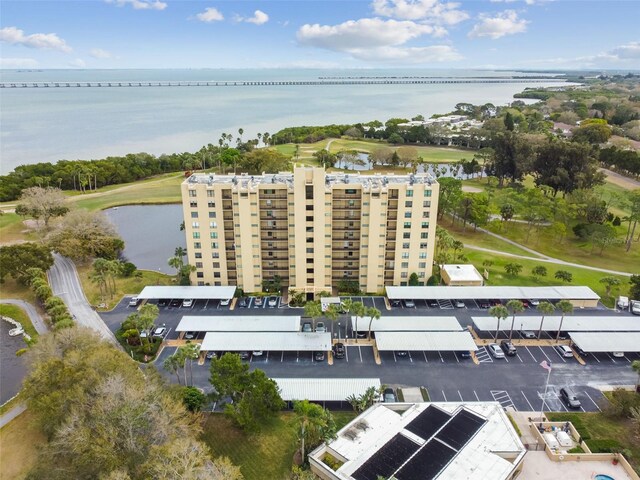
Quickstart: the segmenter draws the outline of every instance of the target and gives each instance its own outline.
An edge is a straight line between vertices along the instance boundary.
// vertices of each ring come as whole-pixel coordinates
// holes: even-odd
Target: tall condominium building
[[[387,285],[407,285],[411,274],[415,272],[421,285],[431,276],[434,252],[439,185],[429,174],[398,175],[326,173],[322,168],[298,167],[293,173],[238,175],[194,174],[181,184],[188,257],[188,262],[196,267],[191,283],[201,285],[236,285],[246,292],[261,292],[263,283],[278,278],[283,287],[312,294],[337,289],[341,282],[355,282],[363,292],[382,292]]]

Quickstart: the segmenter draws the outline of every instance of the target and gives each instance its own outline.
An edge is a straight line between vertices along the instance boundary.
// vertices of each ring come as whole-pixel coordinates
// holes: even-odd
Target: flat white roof
[[[462,264],[460,265],[452,264],[450,265],[442,265],[440,268],[446,272],[452,281],[484,281],[484,279],[473,264]]]
[[[321,309],[322,311],[326,311],[329,305],[333,304],[336,305],[340,305],[341,301],[340,297],[322,297],[320,300],[321,305]]]
[[[456,317],[448,316],[382,316],[378,319],[373,321],[371,326],[372,332],[393,331],[464,331]],[[351,324],[354,330],[363,332],[368,330],[370,317],[359,317],[351,316]]]
[[[136,296],[140,299],[210,299],[221,300],[234,298],[236,286],[147,286]]]
[[[273,332],[245,332],[241,333],[231,332],[207,332],[200,347],[200,351],[254,351],[258,350],[269,351],[329,351],[331,347],[331,333]]]
[[[365,393],[371,387],[375,387],[378,391],[381,386],[380,378],[273,378],[280,388],[282,399],[286,401],[301,400],[306,399],[312,401],[345,401],[347,397],[352,395],[359,396]]]
[[[547,299],[558,300],[562,299],[573,300],[599,300],[599,296],[588,287],[582,286],[557,286],[535,287],[500,286],[409,286],[405,287],[390,286],[386,288],[387,297],[392,300],[400,300],[405,299],[422,300],[431,299],[435,300],[456,299]]]
[[[404,332],[386,332],[376,332],[376,344],[379,351],[402,351],[406,350],[413,351],[421,350],[426,351],[475,351],[477,347],[471,335],[468,331],[456,332],[425,332],[415,331],[410,333]]]
[[[566,315],[562,324],[562,331],[623,331],[636,332],[640,331],[640,318],[636,318],[627,316],[578,316]],[[514,330],[532,330],[536,331],[540,328],[541,316],[537,315],[520,315],[515,318]],[[495,331],[497,326],[497,318],[488,316],[480,317],[474,317],[471,318],[476,328],[481,331]],[[550,331],[557,331],[560,326],[561,316],[544,316],[543,330]],[[500,330],[506,331],[510,329],[512,317],[510,316],[500,321]]]
[[[326,451],[333,452],[346,460],[336,473],[343,479],[352,479],[354,473],[370,459],[376,456],[377,452],[395,436],[399,435],[413,441],[418,449],[434,438],[440,429],[434,431],[432,436],[424,438],[407,430],[407,426],[429,407],[438,409],[452,416],[461,411],[465,410],[481,417],[485,422],[480,428],[443,468],[434,478],[441,480],[501,480],[509,478],[521,458],[526,452],[503,409],[497,402],[476,402],[470,403],[451,402],[447,403],[417,403],[377,404],[367,410],[339,431],[335,439],[327,444]],[[325,451],[322,446],[310,454],[315,458],[321,452]],[[508,455],[513,457],[513,461],[507,460],[500,455]],[[357,428],[360,423],[366,425],[366,429]]]
[[[640,352],[640,332],[599,332],[595,333],[587,332],[569,332],[571,340],[579,347],[586,352]]]
[[[295,332],[300,330],[300,316],[270,316],[263,315],[259,316],[183,316],[175,330],[181,332],[185,331],[206,332]]]

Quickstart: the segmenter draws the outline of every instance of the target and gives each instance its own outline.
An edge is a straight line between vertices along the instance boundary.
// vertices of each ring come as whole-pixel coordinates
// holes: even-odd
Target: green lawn
[[[211,449],[214,456],[226,456],[235,464],[241,467],[245,480],[262,480],[266,479],[279,480],[289,478],[288,474],[291,470],[293,455],[298,447],[297,434],[297,427],[294,414],[290,412],[283,412],[263,426],[261,432],[250,436],[237,427],[225,416],[221,414],[209,414],[204,425],[204,432],[201,438]],[[351,411],[333,412],[338,429],[354,418],[355,414]]]
[[[28,228],[21,222],[25,219],[14,213],[5,213],[0,216],[0,243],[7,244],[22,240],[33,240],[33,234],[28,232]]]
[[[0,315],[9,317],[21,323],[25,332],[33,338],[37,338],[38,333],[33,325],[26,312],[21,308],[15,305],[4,304],[0,304]]]
[[[39,450],[46,442],[46,437],[34,426],[32,414],[27,410],[3,427],[0,431],[0,449],[2,457],[2,469],[0,476],[3,480],[21,480],[25,478],[29,470],[35,463]]]

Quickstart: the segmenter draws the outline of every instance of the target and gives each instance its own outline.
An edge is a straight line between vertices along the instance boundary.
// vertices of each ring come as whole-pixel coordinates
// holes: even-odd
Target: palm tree
[[[490,308],[488,313],[493,316],[497,318],[497,324],[495,336],[493,341],[497,341],[500,328],[500,322],[502,319],[506,319],[509,315],[507,308],[502,305],[497,305]]]
[[[537,338],[540,339],[542,334],[543,326],[543,322],[546,315],[550,315],[555,312],[555,307],[552,303],[545,301],[541,301],[537,307],[537,309],[542,315],[538,334]]]
[[[243,128],[239,128],[238,131],[239,136],[238,138],[238,142],[241,143],[242,141],[242,136],[244,132]]]
[[[524,306],[522,301],[518,300],[511,300],[507,302],[507,309],[511,311],[512,315],[512,320],[509,335],[509,341],[513,340],[512,339],[512,335],[515,321],[516,314],[524,311]]]
[[[315,324],[315,320],[323,315],[322,309],[319,301],[314,301],[310,302],[307,302],[304,308],[305,317],[311,317]]]
[[[333,326],[340,315],[340,311],[336,305],[334,304],[330,304],[324,313],[324,316],[331,321]],[[332,330],[333,332],[333,327]]]
[[[199,345],[188,341],[184,346],[179,347],[179,349],[182,349],[185,360],[189,361],[190,382],[193,386],[193,382],[192,365],[194,360],[198,358],[200,350]]]
[[[167,357],[163,363],[163,368],[167,371],[175,374],[178,380],[179,385],[182,385],[180,378],[178,374],[179,363],[178,358],[174,355]]]
[[[296,419],[300,426],[301,455],[304,463],[305,457],[305,445],[308,438],[313,441],[315,439],[320,439],[324,436],[324,432],[329,425],[327,412],[319,405],[312,403],[307,400],[294,402],[294,411],[296,415]]]
[[[562,328],[563,321],[566,314],[569,314],[573,312],[574,308],[573,304],[566,300],[560,300],[555,306],[560,310],[562,314],[556,337],[556,342],[558,342]]]
[[[368,334],[367,339],[370,340],[371,338],[371,330],[373,321],[379,319],[381,316],[381,311],[374,307],[367,307],[365,313],[366,316],[369,316],[370,319],[368,327]]]
[[[366,310],[364,306],[361,302],[353,302],[351,307],[351,311],[355,317],[356,321],[355,323],[356,341],[357,342],[358,323],[358,319],[361,317],[365,316],[365,310]]]
[[[176,247],[174,252],[174,256],[181,258],[188,254],[187,253],[186,249],[180,246],[178,247]]]

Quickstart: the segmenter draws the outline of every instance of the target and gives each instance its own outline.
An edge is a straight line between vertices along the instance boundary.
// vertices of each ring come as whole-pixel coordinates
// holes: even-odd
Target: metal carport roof
[[[273,378],[280,388],[282,399],[286,401],[298,400],[323,401],[345,401],[347,397],[353,395],[358,396],[363,394],[371,387],[375,387],[378,391],[381,386],[380,378]]]
[[[621,331],[640,332],[640,319],[631,317],[615,316],[565,316],[562,326],[562,331]],[[530,330],[537,331],[540,326],[541,316],[520,315],[515,318],[514,330]],[[477,330],[482,331],[495,331],[497,324],[497,318],[488,316],[480,317],[471,317]],[[560,325],[561,316],[544,316],[543,330],[548,331],[557,331]],[[510,330],[512,317],[500,320],[500,330]]]
[[[462,331],[463,328],[455,317],[449,316],[382,316],[378,319],[373,321],[371,328],[373,332],[390,331]],[[357,319],[357,331],[368,331],[369,321],[370,317],[359,317],[351,316],[351,324],[354,330],[356,330],[356,317]]]
[[[468,331],[461,332],[376,332],[376,342],[378,350],[383,351],[393,350],[398,351],[408,350],[439,351],[475,351],[477,347],[471,335]]]
[[[140,299],[208,299],[221,300],[230,299],[234,297],[236,286],[147,286],[136,296]]]
[[[640,332],[600,332],[596,333],[582,332],[569,332],[570,337],[573,342],[585,352],[640,352]]]
[[[502,286],[410,286],[404,287],[388,286],[386,289],[387,297],[392,300],[401,300],[405,299],[416,300],[432,299],[436,300],[467,299],[546,299],[559,300],[563,299],[570,300],[599,300],[599,296],[587,286],[556,286],[534,287]]]
[[[300,316],[278,316],[257,315],[253,316],[183,316],[176,328],[178,332],[186,331],[205,332],[295,332],[300,330]]]
[[[207,332],[200,347],[200,351],[254,351],[258,350],[269,351],[329,351],[331,347],[331,333],[275,332]]]

